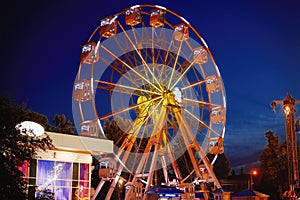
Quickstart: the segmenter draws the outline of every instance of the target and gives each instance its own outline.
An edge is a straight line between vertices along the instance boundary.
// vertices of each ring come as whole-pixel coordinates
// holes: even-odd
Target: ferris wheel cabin
[[[153,27],[157,28],[163,26],[165,21],[165,11],[161,9],[156,9],[158,8],[154,9],[153,9],[150,14],[150,25]]]
[[[81,135],[95,137],[99,137],[99,131],[100,133],[98,122],[96,121],[85,121],[80,124],[80,132],[79,134]]]
[[[98,174],[99,178],[111,178],[115,177],[117,171],[116,162],[113,158],[107,157],[108,158],[103,158],[99,159],[99,169]]]
[[[89,42],[82,45],[82,47],[80,61],[81,62],[87,64],[92,64],[98,62],[99,58],[99,54],[97,50],[97,46],[95,42]]]
[[[142,22],[141,9],[137,7],[136,8],[132,8],[128,9],[125,13],[125,21],[126,25],[130,26],[134,26]]]
[[[208,62],[208,58],[207,51],[203,48],[205,47],[200,46],[200,47],[194,49],[193,54],[194,52],[193,59],[194,63],[199,64],[203,64]]]
[[[188,26],[184,23],[180,23],[182,24],[175,25],[174,32],[173,36],[174,40],[179,41],[186,41],[189,37],[189,33]]]
[[[92,99],[92,95],[91,86],[90,80],[84,79],[80,80],[78,80],[74,82],[74,90],[73,97],[75,101],[82,102],[87,101]]]
[[[105,38],[109,38],[113,36],[117,33],[117,29],[116,22],[112,17],[107,17],[101,20],[100,21],[100,27],[99,31],[101,36]]]
[[[219,91],[221,86],[221,82],[220,77],[219,77],[215,75],[211,75],[211,76],[206,77],[206,86],[207,92],[212,93],[217,92]]]

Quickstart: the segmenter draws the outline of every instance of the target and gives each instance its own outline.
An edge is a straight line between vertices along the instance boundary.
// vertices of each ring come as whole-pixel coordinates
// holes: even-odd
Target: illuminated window
[[[90,186],[89,177],[90,165],[86,163],[81,163],[63,162],[48,160],[33,160],[30,164],[26,163],[19,169],[23,171],[25,178],[28,182],[28,194],[31,200],[36,196],[39,196],[43,191],[48,190],[53,192],[56,200],[69,200],[79,198],[77,197],[84,198],[84,197],[88,198],[90,194],[89,193]]]

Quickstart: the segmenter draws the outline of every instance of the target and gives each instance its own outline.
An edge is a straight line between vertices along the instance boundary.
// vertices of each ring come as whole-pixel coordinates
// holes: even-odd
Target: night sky
[[[281,141],[285,140],[285,132],[284,117],[279,105],[275,115],[269,105],[274,100],[283,100],[288,92],[296,99],[300,99],[300,0],[275,0],[197,1],[193,0],[175,1],[144,1],[140,0],[132,1],[77,1],[65,0],[57,1],[43,0],[17,1],[7,1],[1,7],[1,18],[1,95],[11,96],[16,98],[18,102],[26,102],[31,109],[47,116],[50,121],[55,113],[64,114],[72,121],[72,93],[73,83],[76,77],[82,44],[86,42],[91,33],[97,26],[100,18],[111,15],[121,11],[127,7],[138,4],[158,4],[176,12],[190,22],[206,41],[218,65],[226,89],[227,105],[227,120],[225,136],[225,152],[233,167],[243,166],[247,168],[258,161],[260,151],[266,146],[265,132],[271,130],[281,137]],[[300,117],[300,105],[296,109],[296,118]]]

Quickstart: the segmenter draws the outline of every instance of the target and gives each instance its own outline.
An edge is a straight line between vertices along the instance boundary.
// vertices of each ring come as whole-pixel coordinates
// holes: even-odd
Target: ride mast
[[[294,190],[294,188],[299,188],[299,178],[298,161],[297,148],[297,144],[295,126],[295,120],[294,116],[295,112],[294,106],[300,103],[300,100],[296,100],[288,93],[285,99],[283,100],[274,100],[271,104],[270,106],[272,107],[274,112],[276,111],[275,109],[278,104],[281,104],[285,115],[286,131],[287,152],[288,164],[288,181],[290,188],[290,190]]]

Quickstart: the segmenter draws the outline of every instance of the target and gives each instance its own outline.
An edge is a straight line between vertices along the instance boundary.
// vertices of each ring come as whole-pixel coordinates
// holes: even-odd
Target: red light
[[[257,170],[253,170],[252,173],[252,175],[257,175],[258,174]]]

